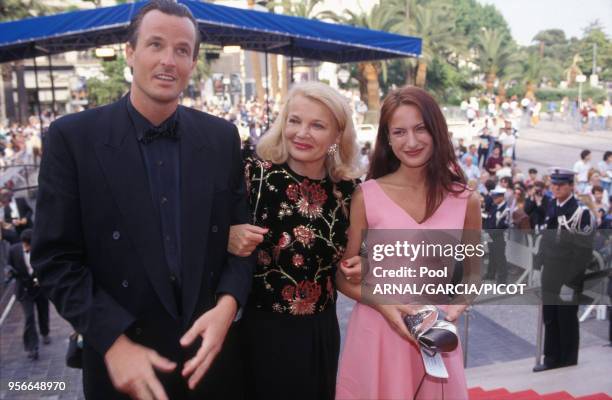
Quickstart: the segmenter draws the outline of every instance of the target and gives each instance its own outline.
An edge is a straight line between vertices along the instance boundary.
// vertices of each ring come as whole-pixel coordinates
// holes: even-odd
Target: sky
[[[529,45],[536,34],[542,30],[555,28],[564,30],[567,38],[574,37],[582,37],[583,28],[598,18],[608,36],[612,41],[612,0],[477,0],[483,4],[493,4],[502,13],[509,25],[514,39],[521,45]]]

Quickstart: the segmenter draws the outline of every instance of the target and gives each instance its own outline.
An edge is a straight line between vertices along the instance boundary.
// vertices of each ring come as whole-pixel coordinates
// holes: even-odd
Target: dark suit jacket
[[[32,227],[32,219],[33,211],[27,202],[25,198],[19,197],[18,199],[16,196],[15,200],[17,207],[19,215],[12,215],[11,207],[8,205],[4,207],[4,220],[9,223],[11,223],[13,218],[20,218],[18,219],[27,218],[27,225],[24,225],[17,227],[19,231]]]
[[[524,208],[525,212],[529,215],[531,226],[534,230],[536,226],[542,226],[546,221],[546,214],[550,204],[551,200],[548,196],[543,196],[540,206],[538,206],[536,202],[531,200],[531,198],[526,198]]]
[[[8,264],[11,268],[11,273],[15,279],[16,285],[16,298],[21,301],[27,296],[31,299],[33,299],[38,295],[39,288],[34,285],[34,276],[28,275],[27,267],[25,263],[23,245],[20,243],[16,243],[10,247],[8,259]]]
[[[36,221],[34,230],[32,264],[37,272],[43,288],[60,313],[99,355],[103,355],[121,333],[175,360],[182,358],[178,339],[192,324],[195,319],[215,305],[217,296],[224,293],[232,295],[243,306],[250,290],[254,263],[252,259],[230,256],[226,250],[230,225],[249,221],[237,129],[226,121],[189,108],[182,108],[180,119],[182,136],[180,142],[182,288],[177,295],[173,290],[169,269],[164,257],[159,215],[151,196],[146,171],[129,117],[125,97],[113,104],[60,118],[51,125],[45,143],[39,178]]]

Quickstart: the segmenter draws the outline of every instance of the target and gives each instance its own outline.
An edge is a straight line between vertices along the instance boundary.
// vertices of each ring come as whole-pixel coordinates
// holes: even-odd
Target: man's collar
[[[141,114],[135,107],[132,103],[130,98],[130,94],[128,93],[126,102],[127,106],[128,114],[133,124],[136,134],[137,140],[142,141],[146,132],[151,129],[156,127]],[[165,121],[164,121],[159,125],[160,127],[167,124],[170,125],[177,125],[179,121],[179,106]]]
[[[563,207],[568,201],[574,197],[573,193],[572,195],[571,193],[570,196],[562,202],[560,204],[559,200],[556,200],[556,203],[558,207]]]

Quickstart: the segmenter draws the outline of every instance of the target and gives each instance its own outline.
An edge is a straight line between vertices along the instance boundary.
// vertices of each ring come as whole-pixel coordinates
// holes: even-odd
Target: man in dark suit
[[[21,303],[23,310],[25,322],[23,338],[24,348],[28,354],[28,358],[35,360],[38,359],[39,337],[36,325],[36,311],[38,314],[38,325],[40,333],[43,337],[43,343],[50,344],[49,331],[49,302],[45,295],[40,291],[39,283],[30,262],[30,257],[32,233],[32,229],[25,229],[21,235],[21,243],[13,244],[9,250],[8,263],[10,267],[10,273],[16,282],[16,298]]]
[[[506,189],[499,186],[489,192],[493,203],[485,225],[488,233],[492,240],[489,244],[489,262],[487,272],[482,279],[489,280],[496,280],[497,283],[505,284],[507,280],[508,271],[506,255],[506,241],[504,235],[509,226],[510,211],[507,203],[505,200]]]
[[[528,189],[528,196],[525,201],[524,211],[529,215],[531,227],[533,229],[545,229],[546,217],[547,210],[550,208],[551,199],[544,193],[544,184],[540,181],[536,181],[532,187]]]
[[[593,243],[593,234],[595,230],[595,219],[591,211],[574,196],[574,171],[556,167],[551,169],[551,182],[554,198],[550,203],[546,218],[546,227],[541,240],[543,267],[541,279],[542,289],[544,333],[544,362],[534,367],[534,372],[574,365],[578,363],[579,343],[579,332],[578,307],[585,271],[592,257]]]
[[[32,219],[33,211],[24,197],[14,197],[13,192],[9,189],[5,188],[0,191],[0,201],[3,207],[3,218],[2,229],[3,237],[11,243],[13,244],[18,243],[21,233],[26,229],[32,228]]]
[[[229,255],[226,250],[230,225],[249,222],[237,127],[221,119],[177,104],[196,65],[199,41],[196,21],[186,7],[168,0],[155,0],[143,5],[129,27],[126,59],[134,74],[129,95],[110,105],[60,118],[51,125],[46,139],[39,179],[39,191],[33,247],[33,264],[58,311],[83,337],[83,382],[87,399],[143,398],[147,399],[242,398],[240,354],[237,345],[235,320],[238,308],[245,304],[251,285],[254,260]]]

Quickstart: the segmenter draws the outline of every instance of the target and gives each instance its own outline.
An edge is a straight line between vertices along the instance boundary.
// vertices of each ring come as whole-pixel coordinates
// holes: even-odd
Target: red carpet
[[[479,387],[475,387],[468,390],[469,398],[471,400],[575,400],[612,400],[612,397],[609,396],[603,393],[599,393],[583,396],[575,397],[564,391],[544,394],[540,394],[532,390],[526,390],[515,392],[510,392],[506,389],[502,388],[487,391]]]

